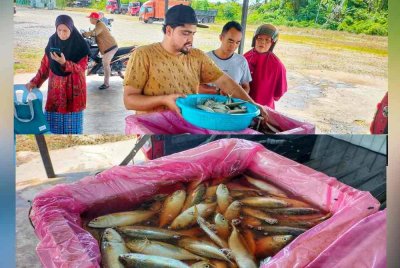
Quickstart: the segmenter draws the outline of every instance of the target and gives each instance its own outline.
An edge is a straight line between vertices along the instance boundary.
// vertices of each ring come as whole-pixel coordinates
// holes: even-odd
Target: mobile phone
[[[51,47],[50,50],[50,52],[54,52],[59,56],[61,56],[61,50],[62,49],[58,48]]]

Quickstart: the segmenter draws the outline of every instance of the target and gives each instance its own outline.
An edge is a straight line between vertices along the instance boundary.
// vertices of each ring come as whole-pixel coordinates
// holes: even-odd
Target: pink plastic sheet
[[[352,226],[345,234],[341,236],[335,241],[315,259],[307,266],[308,268],[331,267],[346,267],[359,268],[363,267],[376,268],[386,268],[386,209],[369,216]]]
[[[289,117],[280,113],[277,111],[270,108],[266,106],[263,106],[266,110],[268,114],[269,118],[269,122],[273,125],[277,126],[278,128],[282,130],[283,131],[276,134],[315,134],[315,126],[312,124],[307,122],[303,122]]]
[[[317,257],[356,223],[377,211],[380,203],[367,192],[359,191],[339,182],[335,179],[267,150],[259,144],[250,141],[235,139],[220,140],[189,150],[147,162],[142,164],[123,167],[113,167],[95,176],[86,177],[75,183],[58,185],[41,193],[34,199],[31,217],[37,235],[40,241],[37,247],[37,253],[44,267],[99,267],[101,257],[96,240],[82,228],[81,215],[90,215],[94,217],[112,212],[127,210],[158,193],[162,192],[179,182],[186,182],[196,179],[206,180],[239,174],[246,170],[260,175],[290,192],[324,209],[333,213],[332,217],[299,236],[275,256],[270,263],[262,267],[304,267]]]
[[[210,130],[198,127],[191,124],[185,120],[180,116],[176,113],[172,111],[165,111],[161,112],[155,112],[147,114],[133,115],[128,116],[125,120],[126,122],[125,132],[127,135],[134,134],[183,134],[187,133],[194,134],[262,134],[259,132],[248,128],[244,130],[240,131],[222,131]]]
[[[209,130],[192,125],[175,113],[171,111],[166,111],[162,112],[156,112],[148,114],[132,115],[126,117],[126,125],[125,132],[127,135],[132,134],[182,134],[186,133],[195,134],[262,134],[259,132],[248,128],[242,131],[235,132],[219,131]],[[309,123],[303,122],[293,119],[281,114],[278,112],[267,107],[265,107],[268,113],[270,123],[283,130],[283,131],[277,134],[315,134],[315,126]]]

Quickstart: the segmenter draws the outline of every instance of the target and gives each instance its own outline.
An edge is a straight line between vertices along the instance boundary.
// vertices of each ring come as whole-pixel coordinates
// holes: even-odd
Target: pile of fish
[[[234,114],[242,114],[247,113],[247,107],[242,104],[246,104],[246,101],[234,102],[232,98],[229,95],[227,99],[225,102],[220,102],[212,98],[207,99],[203,102],[199,104],[197,104],[197,108],[201,109],[202,110],[215,113]]]
[[[326,213],[303,201],[288,196],[286,192],[262,179],[243,174],[234,178],[218,178],[208,181],[195,180],[186,185],[180,184],[168,195],[158,195],[147,201],[140,207],[133,211],[113,213],[95,218],[88,222],[88,230],[98,230],[103,233],[99,241],[101,249],[103,267],[227,267],[251,268],[258,267],[259,263],[273,256],[297,236],[330,217],[331,213]]]
[[[265,134],[274,134],[282,132],[282,129],[277,126],[273,125],[272,123],[266,122],[265,122],[263,117],[262,116],[259,116],[255,117],[252,123],[249,127],[255,130]]]

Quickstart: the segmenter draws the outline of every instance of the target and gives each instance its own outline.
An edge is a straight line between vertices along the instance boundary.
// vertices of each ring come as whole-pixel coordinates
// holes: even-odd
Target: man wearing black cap
[[[187,94],[194,94],[198,92],[199,85],[202,83],[214,83],[226,93],[230,94],[234,97],[254,102],[244,90],[227,75],[222,72],[205,53],[198,49],[192,47],[193,37],[196,32],[197,26],[202,27],[198,22],[194,11],[191,7],[183,5],[177,5],[168,10],[163,28],[164,36],[162,42],[140,47],[133,52],[127,66],[124,82],[124,99],[125,107],[129,110],[135,110],[141,112],[149,112],[167,109],[173,110],[180,114],[179,108],[175,104],[176,99]],[[265,112],[261,109],[264,116]]]

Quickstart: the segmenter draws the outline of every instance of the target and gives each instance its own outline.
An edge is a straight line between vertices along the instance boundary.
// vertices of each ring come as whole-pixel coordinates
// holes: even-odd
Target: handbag
[[[24,102],[20,102],[14,101],[14,134],[42,134],[50,131],[49,126],[42,109],[42,101],[39,99],[29,100]]]

